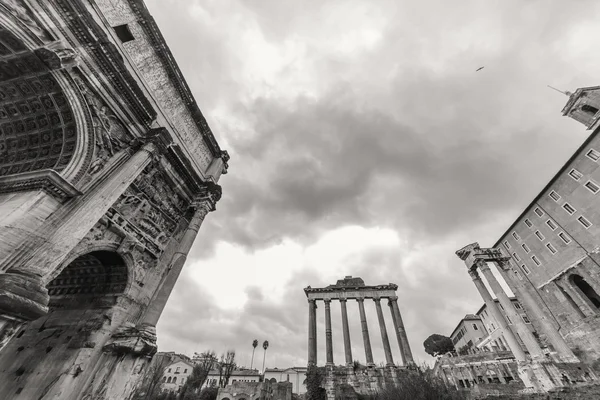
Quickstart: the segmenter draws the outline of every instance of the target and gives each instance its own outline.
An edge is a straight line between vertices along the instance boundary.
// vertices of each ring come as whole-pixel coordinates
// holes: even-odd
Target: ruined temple
[[[0,399],[128,399],[156,350],[156,325],[202,223],[221,196],[219,177],[227,171],[228,153],[220,148],[155,22],[141,0],[0,0]]]

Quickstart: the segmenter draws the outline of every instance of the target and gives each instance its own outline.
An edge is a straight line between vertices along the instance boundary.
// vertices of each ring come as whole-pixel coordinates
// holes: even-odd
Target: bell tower
[[[598,120],[600,117],[600,86],[596,86],[592,87],[580,88],[573,93],[563,92],[570,97],[562,111],[563,115],[570,117],[583,124],[589,129],[591,129],[597,125]]]

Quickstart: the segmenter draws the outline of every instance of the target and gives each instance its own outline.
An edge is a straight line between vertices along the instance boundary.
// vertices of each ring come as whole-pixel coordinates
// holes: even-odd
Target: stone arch
[[[596,309],[600,309],[600,296],[589,284],[581,275],[575,274],[570,274],[569,280],[576,290],[579,290],[589,301]]]
[[[128,278],[127,267],[122,257],[116,251],[98,250],[75,257],[47,286],[50,299],[48,314],[24,325],[20,332],[9,342],[0,354],[0,365],[15,366],[0,371],[0,379],[4,383],[0,389],[0,398],[8,398],[21,387],[24,398],[39,398],[45,386],[57,381],[74,388],[83,383],[75,378],[82,372],[77,369],[77,360],[82,357],[91,358],[102,356],[96,349],[103,347],[116,327],[114,307],[126,289]],[[17,367],[21,377],[18,382],[13,379]],[[73,370],[65,371],[65,365],[71,365]],[[35,385],[25,384],[30,380],[35,380]]]
[[[0,177],[46,170],[53,170],[75,181],[81,176],[80,170],[91,161],[92,147],[87,133],[90,117],[82,98],[69,74],[64,70],[53,70],[61,65],[53,66],[47,64],[52,61],[47,54],[52,54],[57,60],[59,57],[54,52],[45,48],[32,49],[17,36],[18,32],[7,30],[0,24]]]
[[[109,297],[117,296],[124,293],[127,285],[127,267],[123,259],[115,252],[101,250],[82,255],[71,262],[62,270],[60,274],[47,285],[51,308],[59,304],[63,307],[86,307],[101,297],[104,302]]]

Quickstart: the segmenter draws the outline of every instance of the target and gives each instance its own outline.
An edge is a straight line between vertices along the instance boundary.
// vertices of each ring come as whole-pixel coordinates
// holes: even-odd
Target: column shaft
[[[347,366],[352,366],[353,362],[351,346],[351,342],[350,335],[348,319],[346,303],[347,303],[347,299],[340,299],[341,312],[342,316],[343,334],[344,341],[345,359]]]
[[[364,298],[358,298],[357,300],[359,308],[361,323],[362,332],[365,350],[365,353],[367,365],[372,366],[374,365],[372,351],[370,341],[368,328],[364,306]]]
[[[331,315],[330,306],[331,300],[327,299],[325,301],[325,311],[326,333],[326,365],[334,366],[333,357],[332,333],[331,324]]]
[[[308,365],[317,365],[317,338],[316,315],[316,309],[317,307],[315,299],[309,299],[309,321],[308,344]]]
[[[386,358],[386,363],[389,367],[394,365],[393,358],[390,345],[386,327],[380,299],[376,297],[375,302],[378,319],[384,349],[384,353]]]
[[[552,322],[547,316],[540,306],[538,302],[534,300],[530,292],[521,284],[516,280],[512,279],[513,284],[511,288],[514,291],[517,298],[524,306],[531,318],[539,321],[540,329],[546,336],[559,356],[565,361],[569,362],[578,362],[577,358],[569,347]],[[507,271],[511,266],[507,263],[497,263],[498,269],[503,277],[508,282],[512,281],[508,275]]]
[[[498,324],[509,347],[517,361],[526,361],[526,356],[516,337],[508,325],[506,320],[488,291],[476,270],[469,270],[469,274],[470,274],[476,287],[484,301],[492,316]]]
[[[397,301],[397,297],[390,299],[389,304],[391,310],[396,333],[397,338],[399,345],[401,355],[405,366],[408,365],[414,364],[414,362],[412,354],[403,322]]]
[[[492,290],[498,299],[508,317],[511,319],[514,326],[526,347],[532,357],[539,358],[543,358],[544,355],[537,341],[516,310],[512,302],[492,272],[488,264],[482,261],[477,264],[480,270],[482,271]]]
[[[198,234],[200,228],[207,214],[214,209],[214,200],[209,195],[199,200],[195,206],[196,208],[188,226],[180,241],[179,246],[168,265],[166,272],[153,297],[146,311],[142,320],[142,324],[156,326],[171,293],[187,259],[187,256]]]

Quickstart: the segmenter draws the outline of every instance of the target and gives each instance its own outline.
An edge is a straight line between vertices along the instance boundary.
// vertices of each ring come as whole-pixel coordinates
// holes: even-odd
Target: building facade
[[[477,348],[489,351],[503,351],[508,349],[508,346],[497,321],[491,315],[488,311],[487,304],[484,303],[477,313],[486,327],[488,335],[477,344]],[[509,297],[515,311],[515,315],[522,321],[533,335],[538,337],[538,334],[527,315],[525,310],[515,297]],[[510,315],[504,308],[498,299],[493,299],[511,329],[513,329],[514,325]],[[518,334],[516,334],[517,341],[522,348],[527,351],[524,343]]]
[[[488,336],[487,330],[479,316],[472,314],[467,314],[459,323],[450,336],[454,347],[457,353],[469,353],[473,352],[479,342]]]
[[[569,94],[569,99],[563,110],[563,115],[568,116],[581,123],[591,130],[591,134],[495,244],[509,259],[503,272],[509,285],[522,299],[523,305],[530,311],[532,303],[539,306],[532,324],[539,325],[542,318],[547,319],[560,333],[577,356],[588,363],[600,359],[600,258],[598,254],[600,247],[600,151],[599,123],[600,87],[587,87]],[[545,340],[544,330],[538,329]]]
[[[466,263],[467,269],[493,318],[498,324],[503,338],[519,364],[519,374],[527,389],[542,391],[574,382],[598,379],[595,372],[589,366],[600,359],[600,264],[598,238],[600,231],[600,203],[598,199],[600,174],[600,143],[599,132],[600,87],[587,87],[567,94],[569,98],[562,113],[585,125],[592,133],[508,229],[491,248],[482,248],[476,242],[456,251],[457,256]],[[523,320],[516,310],[491,269],[496,269],[526,311],[527,320]],[[491,293],[483,282],[481,274],[486,279]],[[507,313],[502,313],[500,304]],[[498,304],[492,299],[497,296]]]
[[[221,196],[220,176],[227,171],[228,155],[218,145],[157,26],[142,0],[30,0],[0,2],[0,245],[0,399],[56,399],[73,400],[85,398],[127,399],[156,351],[156,325],[202,223]]]
[[[282,382],[291,382],[292,386],[292,393],[300,395],[306,393],[306,377],[307,367],[293,367],[285,369],[271,368],[267,368],[264,373],[264,380],[268,380],[273,383]]]

